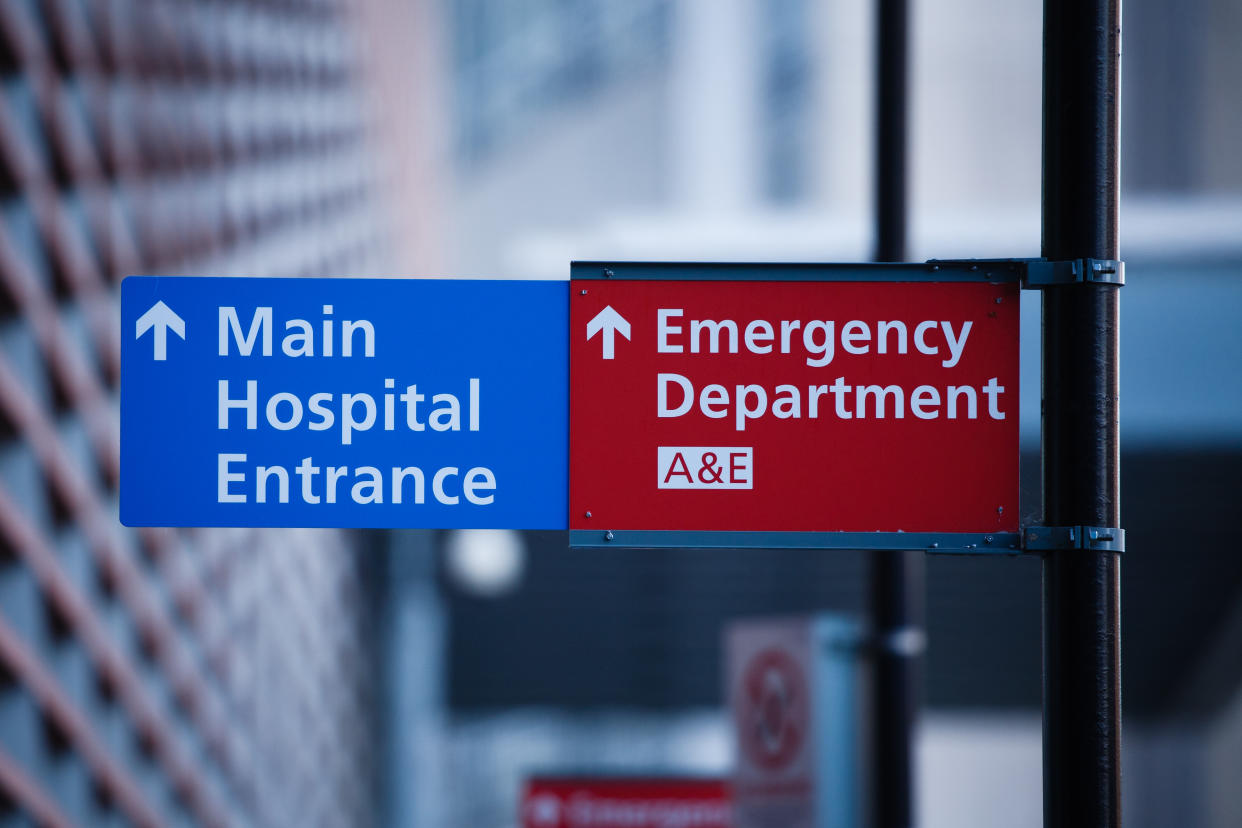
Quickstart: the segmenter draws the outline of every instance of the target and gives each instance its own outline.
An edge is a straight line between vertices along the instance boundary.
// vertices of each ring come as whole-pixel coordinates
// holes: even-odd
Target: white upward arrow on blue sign
[[[162,301],[157,301],[148,311],[138,318],[136,325],[136,338],[140,338],[149,330],[153,330],[154,351],[153,355],[155,360],[162,361],[166,359],[167,351],[167,335],[170,330],[183,340],[185,339],[185,321]]]

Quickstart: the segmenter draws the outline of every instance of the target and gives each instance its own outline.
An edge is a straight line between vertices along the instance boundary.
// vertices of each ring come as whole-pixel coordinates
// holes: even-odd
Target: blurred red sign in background
[[[732,828],[731,805],[727,782],[718,779],[650,778],[533,778],[527,782],[521,803],[520,822],[522,828]]]

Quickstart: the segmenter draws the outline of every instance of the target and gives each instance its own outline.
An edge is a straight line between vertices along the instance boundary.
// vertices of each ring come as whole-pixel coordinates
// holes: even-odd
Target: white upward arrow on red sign
[[[615,334],[620,333],[626,340],[630,340],[630,323],[609,305],[597,314],[587,325],[587,339],[589,340],[602,330],[602,358],[608,360],[614,359]]]

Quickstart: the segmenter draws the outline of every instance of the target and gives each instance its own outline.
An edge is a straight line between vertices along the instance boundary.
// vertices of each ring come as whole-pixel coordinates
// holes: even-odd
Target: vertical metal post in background
[[[923,628],[924,557],[922,552],[875,551],[869,559],[871,624],[878,643],[875,661],[870,813],[872,824],[880,828],[909,828],[915,824],[913,735],[919,706],[918,658],[922,650]],[[907,93],[908,17],[906,0],[879,0],[876,27],[876,139],[875,182],[876,260],[899,261],[906,259],[907,211]]]
[[[1120,826],[1120,701],[1119,558],[1116,552],[1064,551],[1048,553],[1043,562],[1044,716],[1044,825]],[[1117,258],[1120,24],[1120,0],[1044,0],[1043,255],[1051,259]],[[1118,289],[1100,284],[1072,284],[1043,290],[1043,492],[1046,524],[1119,527],[1118,370]]]
[[[876,125],[875,195],[876,260],[881,261],[902,261],[906,256],[907,214],[907,191],[908,31],[907,0],[878,0],[876,27]]]

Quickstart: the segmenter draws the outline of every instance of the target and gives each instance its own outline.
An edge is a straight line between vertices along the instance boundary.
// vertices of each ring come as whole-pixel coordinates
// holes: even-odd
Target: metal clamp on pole
[[[1067,550],[1081,550],[1125,552],[1125,530],[1114,527],[1079,526],[1062,527],[1033,526],[1022,529],[1022,549],[1029,553],[1038,553]]]
[[[1125,282],[1125,267],[1123,261],[1086,258],[1060,261],[1042,260],[1028,260],[1026,264],[1026,276],[1023,287],[1030,289],[1040,289],[1045,287],[1081,283],[1090,283],[1123,286]]]

